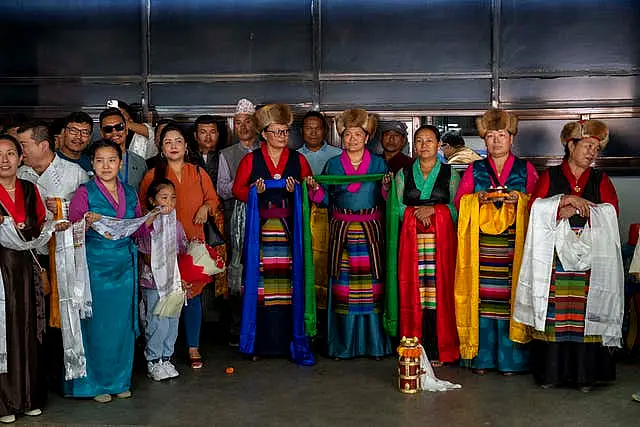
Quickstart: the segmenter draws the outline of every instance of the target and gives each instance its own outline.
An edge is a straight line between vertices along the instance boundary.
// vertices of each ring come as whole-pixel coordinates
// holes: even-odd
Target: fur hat
[[[271,124],[281,124],[290,125],[293,121],[293,117],[290,106],[284,104],[268,104],[256,111],[255,116],[258,123],[258,129],[263,130]]]
[[[591,137],[596,138],[599,142],[601,152],[606,146],[609,139],[609,130],[606,124],[598,120],[582,120],[565,124],[561,132],[560,138],[563,145],[565,145],[572,140],[580,140]]]
[[[353,109],[347,110],[337,116],[336,125],[339,135],[342,135],[346,128],[353,127],[360,127],[371,136],[375,132],[377,121],[376,117],[372,114],[369,114],[365,109]]]
[[[514,136],[517,132],[518,119],[516,115],[501,109],[496,109],[492,108],[483,114],[483,116],[476,118],[476,125],[480,137],[484,138],[487,132],[493,130],[505,130]]]

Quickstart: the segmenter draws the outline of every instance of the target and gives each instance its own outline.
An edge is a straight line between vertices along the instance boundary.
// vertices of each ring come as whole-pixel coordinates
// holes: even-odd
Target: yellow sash
[[[318,309],[326,309],[328,305],[328,283],[329,279],[328,256],[328,210],[325,208],[320,208],[315,204],[311,204],[310,225],[312,237],[312,249],[314,264],[314,272],[316,299]]]
[[[512,273],[511,306],[515,296],[528,220],[528,212],[527,205],[530,197],[526,194],[519,193],[517,205],[505,204],[499,209],[493,204],[485,204],[480,207],[478,192],[461,197],[458,222],[458,249],[454,287],[456,320],[460,343],[461,359],[472,359],[477,356],[479,343],[479,237],[480,231],[487,234],[500,234],[516,222],[516,235]],[[510,339],[515,342],[525,343],[531,340],[530,335],[527,327],[510,319]]]

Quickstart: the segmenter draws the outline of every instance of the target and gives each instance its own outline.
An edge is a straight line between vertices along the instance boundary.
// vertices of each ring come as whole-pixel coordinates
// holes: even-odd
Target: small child
[[[179,374],[169,359],[173,356],[175,343],[178,334],[179,320],[179,314],[175,317],[163,317],[152,314],[156,305],[160,298],[151,270],[151,238],[149,234],[138,240],[138,248],[142,255],[140,265],[140,283],[145,310],[145,338],[146,342],[145,353],[149,377],[156,381],[177,377]],[[176,202],[176,194],[174,184],[166,178],[152,181],[148,189],[147,209],[151,210],[157,207],[167,207],[174,210]],[[180,222],[176,221],[177,254],[185,253],[188,244],[183,226]]]

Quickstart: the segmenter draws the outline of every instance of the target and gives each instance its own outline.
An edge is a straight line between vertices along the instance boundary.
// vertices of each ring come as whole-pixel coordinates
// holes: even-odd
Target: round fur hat
[[[258,125],[258,129],[262,130],[266,128],[271,124],[279,124],[290,125],[293,121],[293,117],[290,106],[283,104],[268,104],[256,111],[255,116]]]
[[[336,125],[339,135],[342,135],[346,128],[353,127],[360,127],[371,136],[375,132],[377,121],[376,117],[372,114],[369,114],[365,109],[351,109],[345,111],[337,116],[336,121]]]
[[[596,138],[599,142],[601,151],[605,148],[609,140],[609,130],[607,125],[601,121],[597,120],[582,120],[580,121],[570,122],[564,125],[560,135],[561,143],[565,145],[572,140],[580,140],[591,137]]]
[[[476,125],[480,137],[484,138],[487,132],[493,130],[497,131],[500,130],[505,130],[514,136],[517,132],[518,119],[516,115],[501,109],[496,109],[492,108],[483,114],[483,116],[476,118]]]

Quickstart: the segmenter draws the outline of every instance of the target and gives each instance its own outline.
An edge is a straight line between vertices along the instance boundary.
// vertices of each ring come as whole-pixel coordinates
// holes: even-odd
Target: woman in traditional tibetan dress
[[[328,204],[330,214],[329,227],[329,258],[331,289],[329,293],[328,324],[328,354],[332,357],[342,359],[362,356],[381,357],[391,353],[390,342],[383,329],[384,277],[383,230],[381,221],[383,216],[383,185],[379,182],[357,182],[348,184],[322,185],[310,181],[312,202]],[[367,151],[366,144],[376,128],[376,118],[363,110],[358,109],[346,111],[337,118],[337,127],[344,144],[344,153],[328,160],[322,175],[354,176],[387,173],[388,169],[385,160]],[[390,180],[388,176],[385,180],[385,189]]]
[[[101,403],[111,402],[113,394],[122,399],[131,397],[131,380],[133,364],[135,338],[139,331],[137,297],[138,290],[137,249],[131,236],[116,240],[108,239],[89,227],[85,236],[86,255],[92,298],[92,316],[81,321],[81,326],[87,364],[87,376],[65,382],[65,394],[74,397],[90,397]],[[71,201],[69,209],[69,221],[76,222],[85,219],[89,225],[104,216],[127,219],[141,217],[141,208],[135,189],[117,179],[122,157],[122,153],[119,146],[109,140],[102,140],[93,144],[92,164],[95,171],[95,179],[79,187]],[[152,223],[154,215],[147,220],[147,226]]]
[[[4,345],[0,348],[0,392],[0,423],[13,423],[17,414],[33,416],[40,415],[47,396],[46,377],[43,362],[42,335],[46,321],[44,317],[44,296],[34,272],[33,258],[29,251],[19,251],[0,246],[0,271],[4,288],[1,308],[3,312],[2,324]],[[31,182],[17,179],[16,174],[17,168],[22,159],[22,147],[11,135],[0,135],[0,213],[1,223],[11,217],[16,224],[22,224],[21,233],[28,240],[38,236],[45,218],[46,212],[37,188]]]
[[[455,361],[459,356],[459,345],[455,320],[454,286],[457,211],[453,203],[460,179],[459,175],[451,166],[440,163],[437,156],[440,145],[440,134],[436,126],[424,125],[415,132],[413,140],[417,159],[410,165],[400,170],[396,175],[400,213],[403,219],[400,235],[400,255],[398,259],[400,313],[400,336],[421,338],[428,358],[434,366]]]
[[[480,136],[485,140],[488,156],[471,164],[464,173],[454,202],[459,209],[458,230],[458,250],[455,285],[456,319],[460,341],[461,359],[472,361],[471,366],[476,373],[483,374],[489,369],[496,369],[505,375],[528,370],[528,348],[520,344],[529,340],[524,326],[511,321],[511,303],[522,251],[528,216],[527,204],[528,196],[535,187],[538,175],[532,164],[513,155],[511,149],[517,129],[517,116],[503,110],[491,109],[476,121]]]
[[[604,302],[615,289],[615,260],[620,258],[620,244],[610,247],[611,261],[605,263],[612,270],[603,276],[595,273],[596,264],[585,271],[571,271],[563,265],[556,251],[549,262],[553,262],[550,279],[544,331],[533,331],[531,363],[536,382],[545,388],[570,384],[588,392],[596,382],[615,380],[615,364],[608,343],[604,342],[600,335],[590,335],[585,332],[585,320],[605,322],[605,318],[622,321],[621,302],[617,313],[615,305],[607,306],[605,316],[598,316],[600,320],[586,319],[592,303],[590,292],[598,292],[598,299]],[[619,239],[617,226],[618,198],[612,182],[605,173],[590,167],[607,144],[609,134],[607,125],[596,120],[567,123],[561,132],[561,141],[565,149],[565,155],[562,163],[543,172],[531,200],[551,198],[562,194],[557,210],[551,213],[553,222],[567,218],[574,233],[581,233],[587,223],[595,230],[593,208],[607,203],[613,206],[609,214],[615,222],[615,238]],[[537,255],[535,269],[540,269],[539,259]],[[599,251],[607,250],[608,246],[600,245]],[[553,239],[547,232],[544,240]],[[534,244],[533,251],[542,249]],[[601,284],[598,277],[606,278]],[[531,221],[535,220],[533,210]],[[520,293],[516,302],[520,303]]]
[[[248,203],[251,189],[254,185],[258,193],[259,227],[259,258],[260,268],[259,277],[250,279],[259,283],[249,283],[249,260],[245,259],[245,292],[243,296],[243,319],[241,327],[240,350],[244,353],[253,356],[255,361],[262,356],[281,356],[290,354],[294,325],[292,277],[292,242],[294,226],[293,209],[295,185],[311,174],[311,168],[302,154],[287,148],[289,132],[293,117],[289,106],[281,104],[270,104],[257,111],[256,116],[264,143],[261,148],[246,155],[240,162],[232,188],[234,197]],[[268,188],[265,181],[286,179],[286,188]],[[245,255],[249,256],[247,249],[250,240],[248,235],[245,241]],[[255,312],[255,321],[248,318],[249,311]],[[246,292],[249,286],[258,292]],[[252,212],[247,212],[247,218],[251,217]],[[256,310],[248,310],[249,305]]]

